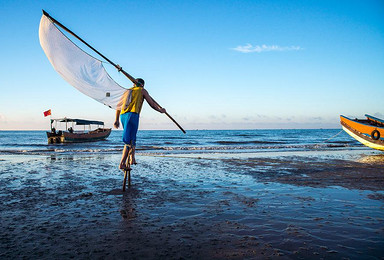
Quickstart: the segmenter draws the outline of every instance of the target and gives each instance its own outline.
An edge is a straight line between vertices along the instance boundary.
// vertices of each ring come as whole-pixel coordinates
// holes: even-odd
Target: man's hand
[[[164,108],[160,108],[160,111],[158,112],[162,113],[166,113],[166,109]]]
[[[120,126],[119,120],[117,120],[114,122],[114,126],[117,130],[119,128],[119,124]]]

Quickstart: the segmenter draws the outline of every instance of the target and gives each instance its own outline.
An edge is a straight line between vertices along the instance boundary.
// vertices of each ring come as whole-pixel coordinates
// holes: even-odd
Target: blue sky
[[[132,76],[145,78],[148,92],[186,129],[248,129],[271,128],[339,128],[339,114],[362,118],[366,113],[384,118],[384,1],[159,1],[0,1],[0,30],[2,34],[0,53],[2,58],[0,65],[0,130],[13,129],[48,129],[49,119],[43,117],[42,111],[52,109],[53,117],[72,117],[102,120],[111,128],[114,118],[114,111],[82,94],[65,82],[53,69],[40,46],[38,36],[38,28],[43,9],[80,36],[113,61],[119,64]],[[177,129],[169,119],[145,105],[141,115],[140,129]],[[130,87],[131,83],[115,71],[112,66],[105,65],[113,78],[126,88]]]

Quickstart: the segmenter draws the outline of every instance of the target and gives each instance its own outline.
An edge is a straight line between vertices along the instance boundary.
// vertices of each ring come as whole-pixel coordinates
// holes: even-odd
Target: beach
[[[85,259],[261,259],[267,258],[292,259],[383,259],[384,253],[384,154],[366,149],[349,149],[328,151],[291,151],[222,153],[156,153],[138,152],[137,158],[138,164],[132,167],[132,186],[122,193],[123,172],[116,169],[120,158],[119,153],[103,154],[87,153],[24,155],[5,154],[0,157],[1,230],[0,257],[4,259],[64,259],[68,258]]]
[[[362,1],[89,1],[4,1],[0,4],[2,64],[0,108],[0,260],[84,260],[190,260],[297,259],[384,260],[384,0]],[[129,168],[129,185],[124,182]]]

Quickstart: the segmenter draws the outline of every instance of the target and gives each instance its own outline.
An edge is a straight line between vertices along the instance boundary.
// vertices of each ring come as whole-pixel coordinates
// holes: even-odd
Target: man
[[[119,120],[119,116],[123,126],[123,141],[125,144],[119,168],[123,170],[131,170],[130,165],[136,164],[134,155],[135,151],[136,141],[136,135],[138,130],[139,120],[139,116],[142,106],[144,98],[152,108],[157,111],[164,114],[166,110],[158,105],[152,98],[144,88],[145,83],[143,79],[140,78],[136,79],[137,83],[131,88],[126,91],[121,100],[116,111],[116,116],[114,126],[118,129],[120,124]],[[127,163],[127,161],[129,155],[129,159]]]

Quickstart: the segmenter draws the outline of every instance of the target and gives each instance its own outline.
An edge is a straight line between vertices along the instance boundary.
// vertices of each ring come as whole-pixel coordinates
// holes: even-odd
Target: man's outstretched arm
[[[161,113],[166,113],[166,110],[160,106],[160,105],[156,103],[145,89],[143,89],[143,96],[144,98],[153,109]]]

